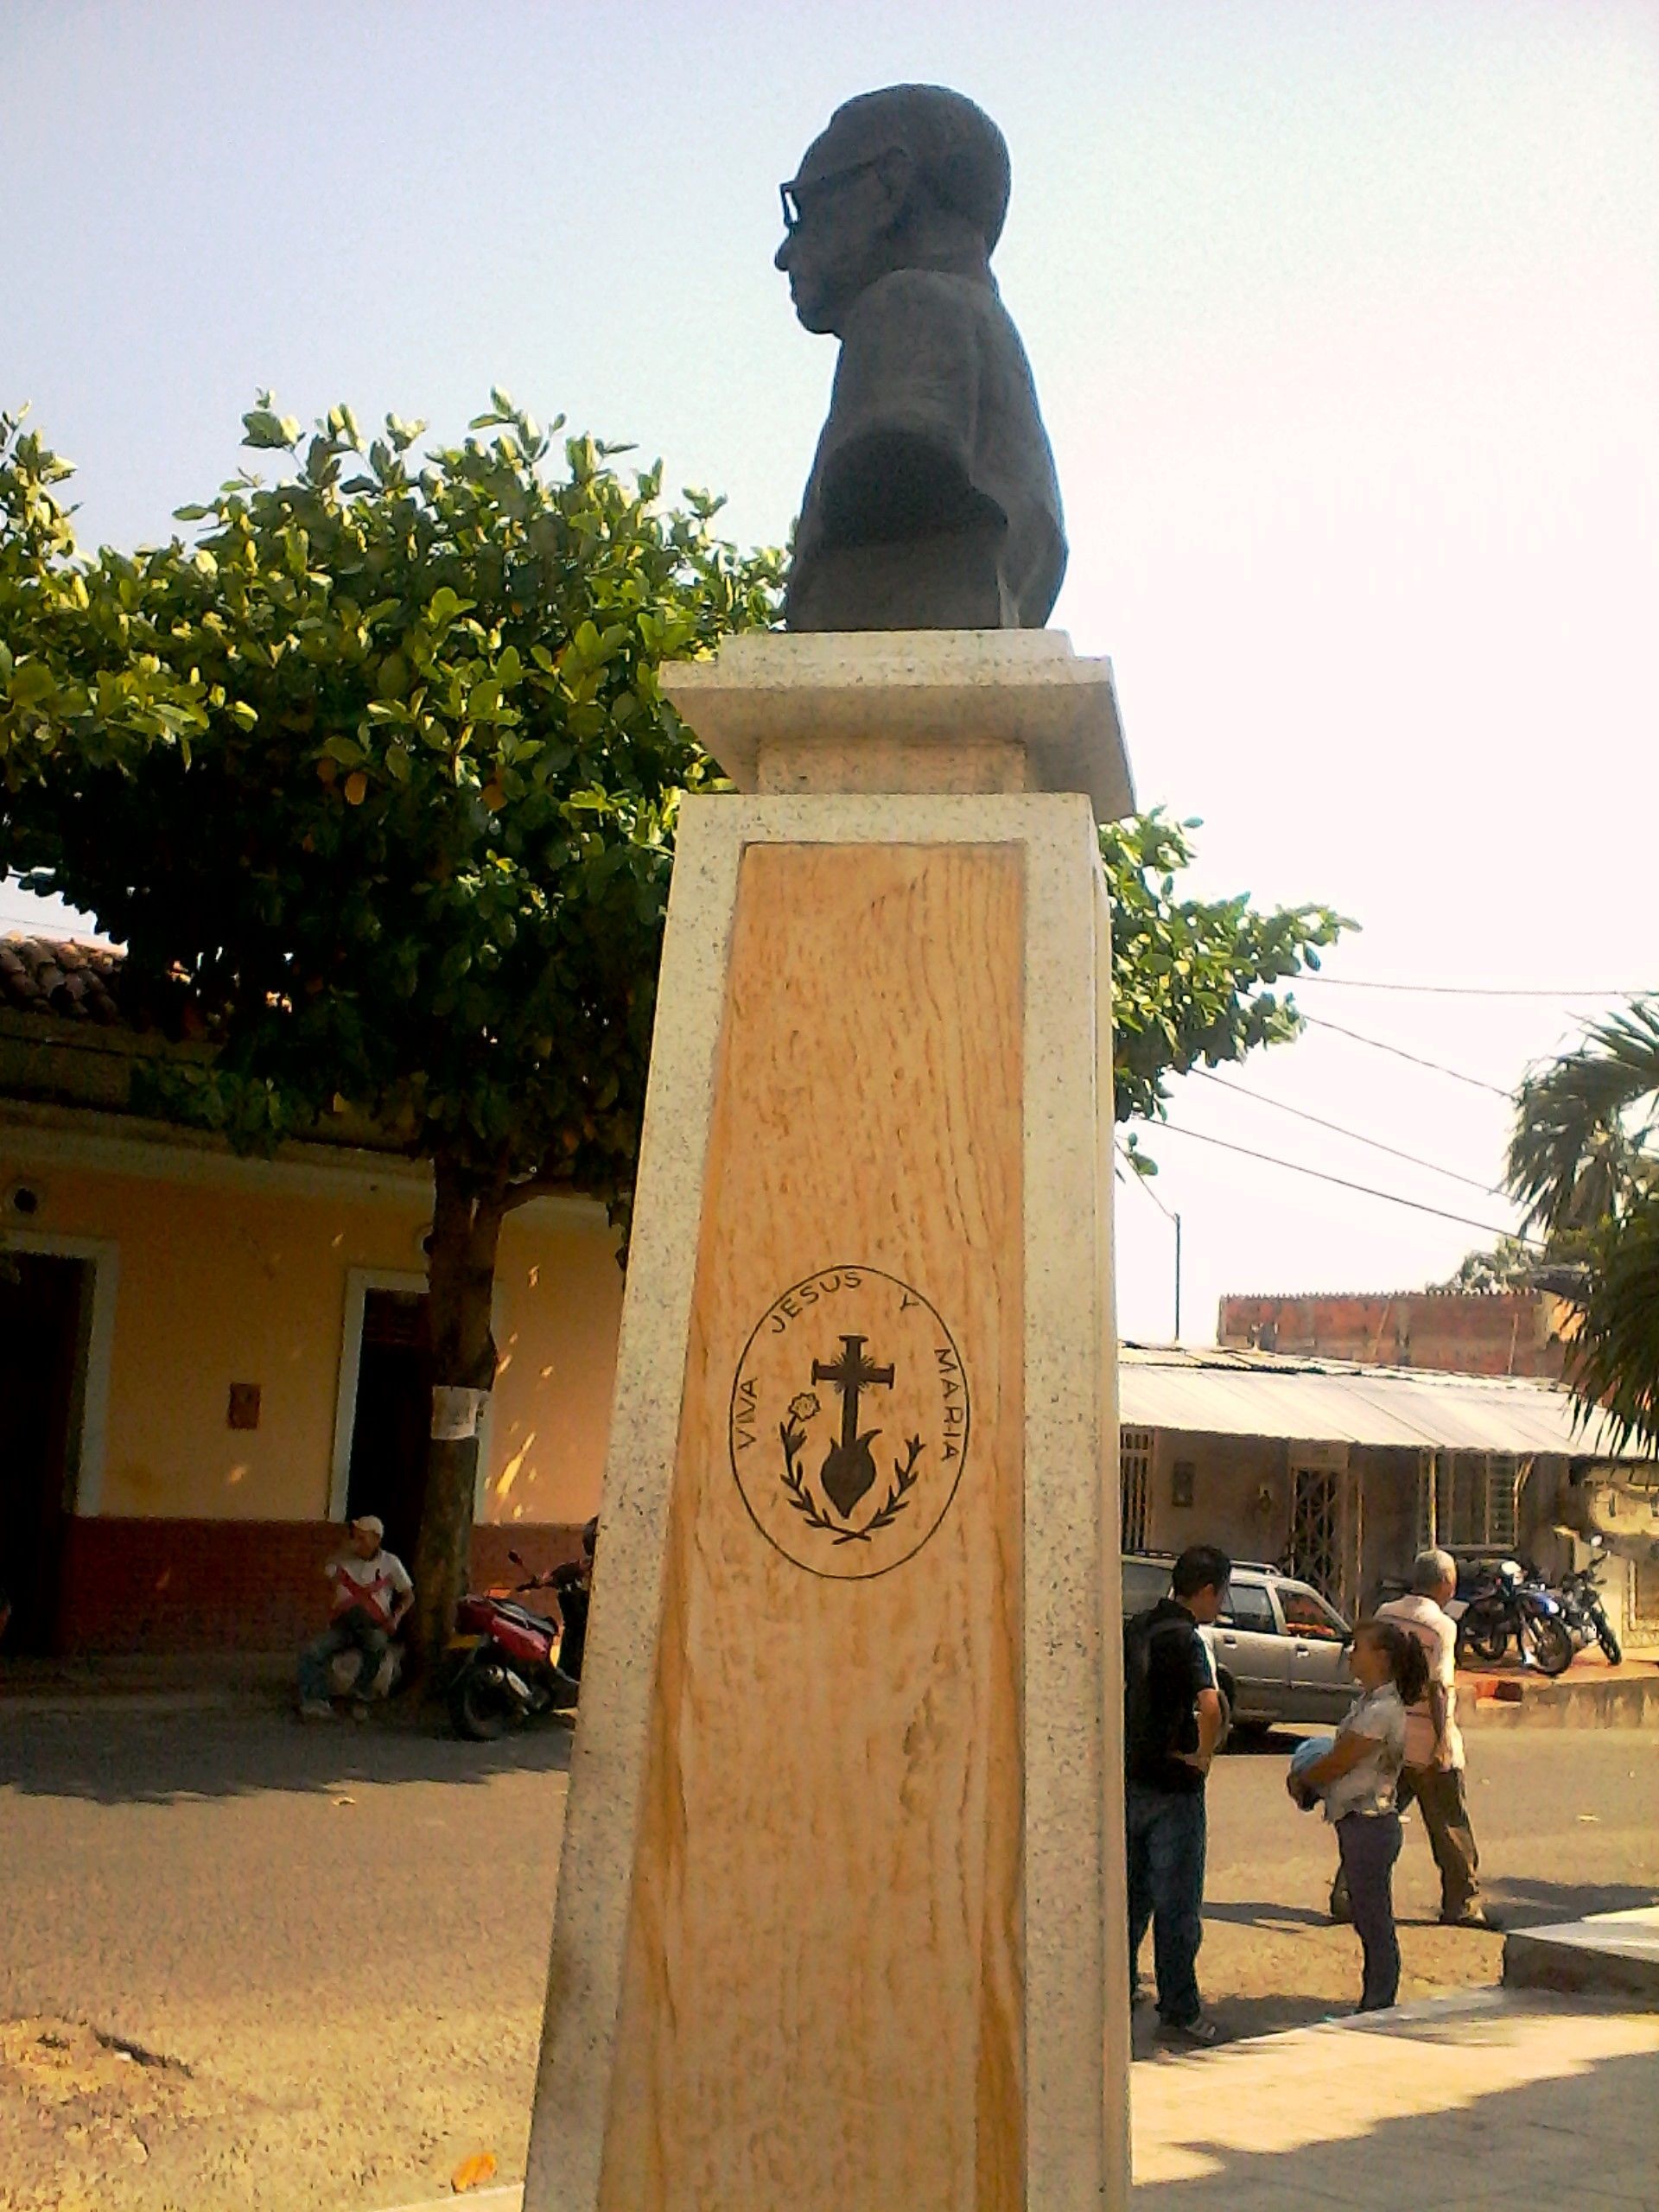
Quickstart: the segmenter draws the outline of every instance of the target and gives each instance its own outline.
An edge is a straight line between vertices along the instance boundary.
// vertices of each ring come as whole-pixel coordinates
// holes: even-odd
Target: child
[[[1316,1795],[1324,1797],[1325,1818],[1335,1827],[1355,1926],[1361,1938],[1363,1957],[1361,2012],[1391,2007],[1397,1999],[1401,1961],[1392,1912],[1391,1872],[1401,1847],[1401,1826],[1394,1799],[1405,1745],[1407,1709],[1427,1692],[1427,1663],[1421,1644],[1397,1623],[1372,1618],[1358,1625],[1350,1662],[1361,1691],[1330,1749],[1287,1776],[1287,1789],[1304,1809]]]

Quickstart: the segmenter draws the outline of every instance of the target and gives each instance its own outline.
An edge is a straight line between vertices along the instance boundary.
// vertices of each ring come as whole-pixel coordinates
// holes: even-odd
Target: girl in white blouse
[[[1357,1629],[1350,1665],[1361,1690],[1328,1752],[1287,1778],[1289,1794],[1305,1808],[1314,1796],[1323,1797],[1325,1818],[1334,1826],[1363,1961],[1361,2012],[1387,2008],[1397,2000],[1401,1960],[1392,1911],[1392,1871],[1401,1847],[1401,1827],[1394,1796],[1405,1746],[1407,1708],[1427,1694],[1427,1662],[1421,1643],[1397,1623],[1372,1618]]]

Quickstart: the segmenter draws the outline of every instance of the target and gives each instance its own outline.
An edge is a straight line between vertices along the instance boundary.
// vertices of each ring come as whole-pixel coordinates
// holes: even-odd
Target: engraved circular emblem
[[[830,1579],[867,1580],[900,1566],[922,1548],[950,1510],[969,1446],[969,1396],[961,1357],[942,1316],[921,1293],[883,1271],[860,1265],[821,1269],[782,1294],[763,1315],[743,1351],[732,1391],[728,1440],[734,1475],[749,1514],[766,1539],[800,1568]]]

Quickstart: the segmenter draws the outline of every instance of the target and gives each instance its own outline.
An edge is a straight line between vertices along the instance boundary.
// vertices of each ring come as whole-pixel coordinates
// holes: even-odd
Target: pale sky
[[[499,383],[535,410],[666,455],[670,479],[728,491],[733,535],[777,541],[794,512],[823,405],[834,347],[798,330],[777,274],[778,183],[841,98],[900,78],[950,82],[985,104],[1011,141],[1015,196],[996,271],[1032,357],[1061,474],[1072,562],[1055,621],[1116,667],[1141,799],[1202,817],[1200,885],[1270,902],[1325,899],[1364,925],[1300,995],[1305,1010],[1454,1068],[1494,1091],[1415,1068],[1320,1029],[1226,1079],[1484,1183],[1498,1177],[1513,1082],[1605,1001],[1445,995],[1352,988],[1363,982],[1600,994],[1659,985],[1654,636],[1659,575],[1659,10],[1648,0],[1126,0],[1034,8],[851,0],[441,6],[417,0],[145,6],[9,0],[0,153],[0,406],[30,398],[47,439],[77,461],[84,534],[130,546],[238,467],[239,417],[260,385],[305,419],[335,402],[424,416],[449,436]],[[1184,1334],[1207,1342],[1223,1290],[1402,1289],[1447,1274],[1479,1232],[1155,1130],[1159,1196],[1185,1220]],[[1502,1227],[1505,1204],[1198,1080],[1179,1086],[1172,1119],[1193,1129]],[[1119,1206],[1119,1318],[1131,1336],[1169,1334],[1172,1234],[1146,1194],[1125,1188]],[[0,924],[26,918],[22,894],[0,886]]]

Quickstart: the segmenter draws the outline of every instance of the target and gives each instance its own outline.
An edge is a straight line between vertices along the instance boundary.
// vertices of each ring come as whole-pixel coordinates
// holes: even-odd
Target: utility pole
[[[1174,1232],[1174,1341],[1179,1344],[1181,1332],[1182,1249],[1182,1217],[1178,1211],[1171,1214]]]
[[[1182,1219],[1179,1212],[1166,1206],[1152,1186],[1150,1180],[1136,1170],[1134,1157],[1121,1143],[1117,1149],[1132,1179],[1138,1183],[1158,1210],[1173,1225],[1174,1233],[1173,1341],[1179,1344],[1181,1328],[1182,1290]]]

